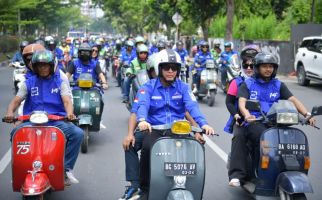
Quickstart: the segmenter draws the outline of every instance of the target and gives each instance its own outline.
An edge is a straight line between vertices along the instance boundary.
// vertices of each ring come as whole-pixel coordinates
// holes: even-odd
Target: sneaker
[[[195,87],[192,91],[193,94],[197,94],[198,92],[197,88]]]
[[[127,99],[123,99],[122,103],[128,103],[130,101]]]
[[[236,178],[234,178],[230,180],[229,185],[233,187],[240,187],[241,183],[240,185],[240,180]]]
[[[127,186],[124,194],[119,200],[136,200],[140,198],[139,192],[138,188],[135,188],[131,186]]]
[[[64,183],[65,187],[70,187],[72,183],[71,182],[67,175],[66,176],[66,172],[65,171],[64,178]]]
[[[74,175],[72,171],[73,170],[69,170],[65,172],[66,176],[64,177],[68,176],[67,177],[70,181],[72,184],[76,184],[80,182],[79,181]]]

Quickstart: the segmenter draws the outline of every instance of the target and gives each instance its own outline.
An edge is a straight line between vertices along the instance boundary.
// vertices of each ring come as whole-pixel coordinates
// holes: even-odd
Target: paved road
[[[49,200],[116,200],[123,194],[125,184],[124,155],[121,145],[122,140],[126,133],[127,127],[128,112],[125,107],[120,101],[120,91],[111,80],[111,87],[104,95],[105,104],[104,115],[102,123],[106,128],[101,129],[100,133],[95,133],[91,135],[89,151],[87,154],[80,154],[76,164],[75,173],[80,180],[80,184],[75,185],[63,192],[52,193]],[[210,138],[212,146],[222,150],[222,154],[218,154],[206,144],[206,162],[207,168],[204,195],[205,200],[223,199],[232,200],[246,200],[252,198],[241,189],[228,187],[226,164],[223,159],[230,150],[230,144],[231,136],[223,132],[223,127],[228,116],[224,102],[224,95],[220,91],[216,97],[216,102],[214,107],[210,108],[204,103],[200,104],[201,109],[207,118],[209,122],[221,136]],[[313,195],[308,195],[308,199],[321,199],[322,193],[322,164],[321,147],[320,142],[322,138],[321,131],[308,127],[303,127],[303,130],[307,131],[310,144],[311,158],[312,165],[309,175],[311,181],[315,192]],[[3,200],[11,199],[16,200],[21,199],[20,193],[13,193],[11,187],[11,169],[9,164],[1,173],[1,168],[5,162],[5,156],[8,151],[10,146],[9,139],[9,133],[12,128],[11,125],[1,123],[0,146],[0,199]],[[306,88],[298,86],[293,79],[287,79],[283,78],[293,93],[310,108],[315,105],[322,104],[321,98],[322,86],[317,84]],[[11,82],[12,73],[11,69],[4,68],[0,68],[0,116],[4,115],[7,106],[10,100],[13,96],[12,81]],[[318,117],[318,126],[322,127],[322,117]],[[10,152],[8,157],[10,160]]]

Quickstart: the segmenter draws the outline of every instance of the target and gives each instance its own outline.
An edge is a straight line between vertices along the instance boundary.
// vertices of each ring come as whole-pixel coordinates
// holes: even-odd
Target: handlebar
[[[61,116],[48,114],[47,116],[49,121],[61,121],[78,122],[79,120],[79,118],[76,118],[72,120],[70,120],[65,116]],[[3,118],[2,117],[2,122],[7,123],[14,123],[18,121],[29,121],[31,115],[22,115],[24,116],[19,116],[14,118],[11,122],[5,120],[7,119]]]

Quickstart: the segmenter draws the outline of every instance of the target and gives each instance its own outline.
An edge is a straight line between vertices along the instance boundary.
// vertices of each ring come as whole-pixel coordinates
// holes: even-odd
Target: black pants
[[[150,157],[151,149],[153,145],[157,139],[166,135],[168,136],[171,134],[161,131],[152,131],[152,133],[146,135],[144,138],[141,151],[140,170],[140,186],[142,190],[147,192],[149,187],[150,175]]]
[[[234,129],[234,136],[232,140],[230,169],[228,173],[229,179],[236,178],[240,179],[241,183],[245,181],[247,177],[247,161],[248,151],[247,142],[249,141],[252,143],[253,151],[252,150],[255,160],[253,160],[257,167],[259,160],[259,156],[260,138],[262,133],[268,128],[265,124],[259,123],[248,124],[248,126],[243,128],[236,126],[235,124]]]

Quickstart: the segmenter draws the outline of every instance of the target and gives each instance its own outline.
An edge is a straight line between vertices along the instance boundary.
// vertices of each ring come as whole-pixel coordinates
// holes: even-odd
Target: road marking
[[[100,122],[100,127],[104,129],[106,129],[106,126],[101,123]]]
[[[2,159],[1,158],[0,165],[0,173],[1,175],[6,168],[10,162],[11,160],[11,148],[9,148],[9,149]]]
[[[226,163],[227,163],[228,157],[228,155],[216,144],[211,140],[208,136],[204,135],[205,141],[206,139],[206,144],[216,153],[217,153],[220,158]]]

